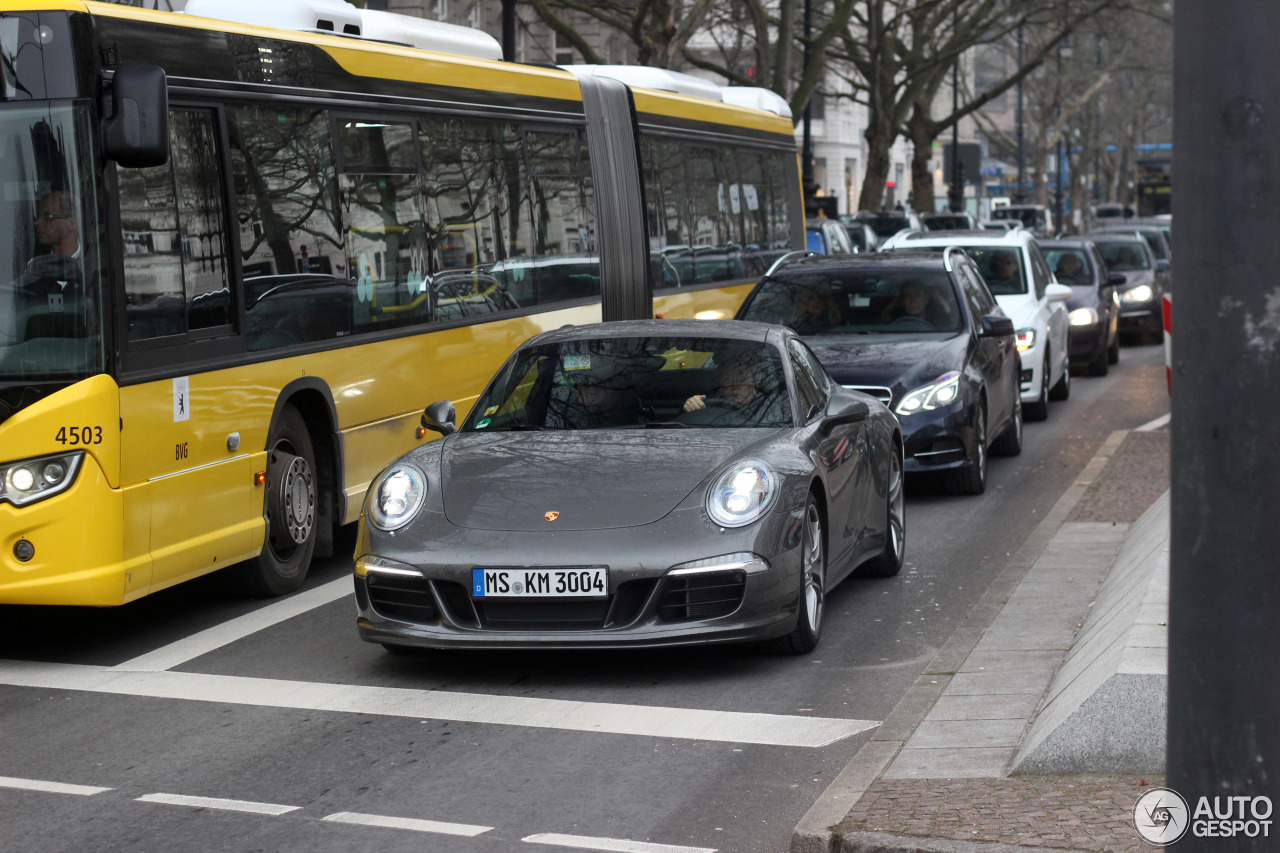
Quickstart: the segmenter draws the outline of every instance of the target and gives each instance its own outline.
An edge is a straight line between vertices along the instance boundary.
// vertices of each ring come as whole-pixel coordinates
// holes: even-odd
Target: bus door
[[[168,165],[150,168],[117,170],[121,234],[123,241],[123,324],[127,371],[143,366],[153,381],[123,381],[121,391],[121,468],[126,497],[126,541],[133,549],[147,548],[153,561],[150,579],[135,571],[127,584],[126,597],[162,588],[253,555],[262,539],[264,491],[253,482],[255,460],[263,471],[262,437],[252,426],[269,420],[271,400],[263,412],[253,406],[251,367],[209,371],[200,366],[218,353],[242,347],[235,332],[237,313],[232,294],[219,125],[213,110],[175,107],[171,112],[171,156]]]

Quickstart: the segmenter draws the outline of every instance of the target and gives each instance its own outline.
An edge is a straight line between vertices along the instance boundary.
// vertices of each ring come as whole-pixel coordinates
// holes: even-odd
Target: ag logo
[[[561,514],[557,511],[549,511],[544,514],[544,519],[549,522],[556,521]]]
[[[1181,795],[1169,788],[1155,787],[1142,795],[1135,804],[1133,818],[1135,827],[1144,840],[1156,846],[1162,847],[1175,843],[1186,834],[1190,821],[1190,812],[1187,802]]]

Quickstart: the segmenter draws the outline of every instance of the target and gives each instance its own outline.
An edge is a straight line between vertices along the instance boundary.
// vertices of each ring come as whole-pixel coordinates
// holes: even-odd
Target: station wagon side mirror
[[[169,117],[166,76],[162,67],[148,65],[133,65],[116,68],[111,83],[112,115],[103,121],[103,143],[106,156],[122,167],[139,168],[165,165],[169,157]]]
[[[1122,273],[1114,272],[1110,272],[1108,276],[1107,283],[1112,286],[1119,286],[1124,285],[1127,281],[1126,276]]]
[[[421,419],[421,423],[424,428],[438,432],[445,436],[452,434],[457,431],[455,423],[456,417],[455,407],[449,400],[435,402],[427,406]]]
[[[870,411],[869,406],[863,401],[858,399],[834,395],[828,405],[826,413],[821,425],[820,429],[823,434],[828,434],[837,426],[859,422],[867,418]]]
[[[1046,288],[1046,295],[1050,302],[1062,302],[1072,297],[1074,293],[1070,287],[1056,282],[1052,282]]]
[[[1164,272],[1169,270],[1171,265],[1170,261],[1167,259],[1158,259],[1156,262],[1156,270],[1159,272]]]
[[[994,337],[1011,336],[1015,334],[1015,328],[1012,320],[1005,315],[985,315],[981,319],[980,337]]]

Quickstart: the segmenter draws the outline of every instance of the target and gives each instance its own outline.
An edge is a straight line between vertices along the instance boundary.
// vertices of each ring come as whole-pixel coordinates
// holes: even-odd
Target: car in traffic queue
[[[1035,421],[1048,418],[1050,400],[1066,400],[1070,395],[1069,344],[1069,323],[1064,303],[1073,295],[1070,288],[1055,281],[1033,234],[1026,229],[1018,228],[1004,233],[985,231],[902,234],[889,241],[884,248],[896,251],[941,250],[953,246],[961,247],[977,265],[989,289],[1006,315],[1014,322],[1021,361],[1020,384],[1024,418]]]
[[[1090,232],[1085,236],[1095,243],[1110,271],[1124,276],[1124,283],[1116,285],[1121,307],[1118,325],[1121,338],[1127,342],[1142,339],[1160,338],[1163,334],[1163,318],[1162,297],[1169,289],[1169,268],[1157,262],[1146,240],[1135,232]]]
[[[977,267],[960,248],[938,253],[872,253],[843,258],[800,258],[778,266],[751,291],[736,316],[742,320],[785,324],[801,335],[838,383],[876,397],[898,416],[904,439],[905,470],[910,474],[932,476],[951,493],[980,494],[986,489],[988,451],[1001,455],[1018,455],[1022,445],[1022,408],[1019,385],[1020,367],[1014,326],[988,290]]]
[[[648,320],[566,327],[530,338],[504,363],[456,430],[453,403],[441,400],[427,407],[422,424],[444,436],[396,459],[373,482],[360,518],[355,565],[358,634],[390,648],[598,648],[771,641],[789,653],[808,653],[821,639],[826,593],[848,575],[892,576],[902,568],[905,540],[902,440],[899,424],[882,402],[834,383],[805,343],[786,327],[728,321]]]
[[[917,211],[904,209],[892,209],[879,211],[859,211],[853,215],[853,220],[867,224],[875,235],[875,243],[872,248],[878,250],[886,240],[903,231],[923,231],[924,226]]]
[[[965,211],[937,211],[937,212],[920,213],[920,219],[925,229],[930,231],[951,230],[977,230],[979,226],[975,216]]]
[[[1089,239],[1073,238],[1054,240],[1039,240],[1039,245],[1058,282],[1071,287],[1073,294],[1066,302],[1070,327],[1069,339],[1071,364],[1088,370],[1090,375],[1103,376],[1109,372],[1110,365],[1118,363],[1120,350],[1118,325],[1120,300],[1116,287],[1125,283],[1125,276],[1110,271],[1094,243]]]
[[[1148,220],[1126,220],[1128,221],[1101,224],[1090,231],[1085,236],[1107,233],[1120,233],[1137,234],[1145,240],[1158,266],[1169,269],[1172,263],[1172,250],[1169,238],[1169,223],[1157,224]]]
[[[880,239],[868,223],[857,219],[851,215],[841,215],[840,220],[846,230],[852,244],[857,252],[865,252],[874,251]]]
[[[806,249],[819,254],[851,254],[859,251],[854,245],[845,226],[837,220],[823,218],[809,219],[806,223]]]

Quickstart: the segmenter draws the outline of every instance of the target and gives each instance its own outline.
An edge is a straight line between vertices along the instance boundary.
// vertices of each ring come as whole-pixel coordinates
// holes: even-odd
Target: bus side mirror
[[[157,66],[135,65],[117,67],[111,82],[112,115],[103,121],[105,154],[122,167],[137,168],[165,165],[169,160],[169,114],[165,71]]]

